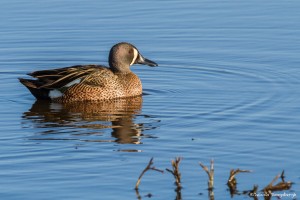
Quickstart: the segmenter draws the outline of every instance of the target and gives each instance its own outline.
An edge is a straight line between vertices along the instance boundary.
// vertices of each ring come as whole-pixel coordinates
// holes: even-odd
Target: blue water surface
[[[231,169],[244,169],[253,171],[237,175],[238,191],[251,190],[256,183],[261,191],[275,176],[285,170],[286,181],[294,182],[291,189],[276,194],[295,194],[294,200],[300,195],[299,142],[300,122],[300,59],[300,2],[295,0],[289,1],[199,1],[195,0],[181,1],[174,0],[160,1],[122,1],[118,0],[104,1],[55,0],[42,2],[17,0],[11,1],[1,1],[0,12],[0,166],[0,197],[7,200],[24,199],[180,199],[208,199],[207,176],[198,163],[208,164],[214,159],[215,174],[214,191],[215,199],[231,199],[226,183]],[[133,43],[143,55],[159,64],[157,68],[136,65],[131,68],[143,80],[144,96],[131,102],[77,104],[65,105],[47,102],[37,102],[25,87],[19,83],[17,77],[25,77],[31,71],[91,63],[107,65],[108,53],[112,45],[122,41]],[[137,194],[134,187],[138,177],[152,156],[154,160],[154,166],[159,169],[172,168],[171,160],[181,156],[180,169],[183,189],[177,193],[172,175],[166,171],[162,174],[154,171],[147,172],[143,178]],[[236,194],[232,199],[253,199],[246,195]]]

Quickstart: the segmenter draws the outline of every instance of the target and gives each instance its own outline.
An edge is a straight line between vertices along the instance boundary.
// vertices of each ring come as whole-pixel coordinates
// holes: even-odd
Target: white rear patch
[[[130,65],[133,65],[136,60],[138,56],[138,52],[134,47],[134,56],[132,62],[131,61]]]
[[[53,89],[55,90],[50,90],[49,95],[50,98],[53,99],[58,98],[63,96],[63,95],[59,90]]]
[[[54,90],[50,90],[49,93],[49,97],[52,99],[58,98],[63,96],[63,93],[60,91],[56,89],[52,89]],[[80,83],[81,79],[79,78],[77,79],[76,79],[70,82],[64,86],[62,88],[66,89],[72,86],[72,85]]]

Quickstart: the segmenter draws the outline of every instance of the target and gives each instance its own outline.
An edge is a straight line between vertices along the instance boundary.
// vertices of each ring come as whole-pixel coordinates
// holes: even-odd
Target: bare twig
[[[292,184],[292,182],[290,181],[286,182],[280,182],[271,188],[271,191],[276,191],[289,190],[291,188]]]
[[[138,189],[135,189],[137,199],[140,200],[142,200],[142,198],[140,194]]]
[[[213,189],[214,183],[214,162],[212,158],[210,166],[210,170],[208,170],[208,167],[207,167],[200,162],[199,163],[199,164],[208,175],[209,180],[208,181],[208,189],[211,190]]]
[[[238,173],[251,172],[250,170],[246,170],[236,169],[237,170],[232,169],[231,168],[230,173],[227,183],[228,188],[229,186],[229,190],[232,198],[234,196],[232,195],[239,194],[239,191],[237,189],[237,181],[235,177]]]
[[[210,169],[204,165],[200,162],[199,163],[199,164],[202,168],[207,174],[209,179],[208,182],[208,190],[209,194],[208,192],[209,198],[210,200],[214,200],[214,190],[213,192],[214,184],[214,162],[212,158],[210,165]]]
[[[153,165],[152,167],[153,163],[153,157],[152,157],[149,162],[145,169],[143,170],[138,179],[135,186],[135,190],[138,190],[139,185],[141,181],[142,176],[144,175],[146,171],[151,170],[157,171],[161,173],[165,173],[164,172],[163,170],[156,169]]]
[[[275,178],[264,188],[269,188],[273,187],[273,184],[277,181],[280,176],[280,174],[276,175]]]
[[[236,180],[235,175],[237,175],[239,173],[246,173],[244,172],[248,173],[253,171],[249,170],[247,170],[235,169],[237,170],[231,169],[230,171],[230,175],[228,179],[228,183],[231,183],[236,184]]]
[[[182,188],[181,183],[181,174],[179,170],[179,164],[182,159],[181,157],[176,157],[175,160],[172,160],[172,170],[168,169],[165,169],[169,172],[174,176],[176,185],[177,186],[177,190],[180,190]]]
[[[258,185],[254,185],[252,190],[248,191],[246,191],[242,192],[245,194],[249,194],[247,195],[251,197],[255,200],[258,200],[257,189],[258,191]]]
[[[283,183],[284,181],[285,183],[285,179],[284,170],[283,170],[280,177],[281,177]]]
[[[178,189],[174,190],[176,191],[176,196],[175,200],[182,200],[182,198],[181,189],[176,188]]]
[[[287,190],[291,188],[292,184],[292,182],[290,181],[287,182],[283,179],[285,178],[284,173],[284,171],[282,171],[282,173],[277,175],[263,190],[264,193],[270,195],[274,191],[278,191]],[[278,179],[280,176],[282,181],[278,183],[275,185],[273,185]]]

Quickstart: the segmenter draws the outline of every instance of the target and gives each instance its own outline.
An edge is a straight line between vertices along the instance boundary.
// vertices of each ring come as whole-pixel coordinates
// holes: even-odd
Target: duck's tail
[[[42,99],[49,100],[49,89],[41,88],[40,89],[41,84],[38,80],[34,80],[19,78],[19,80],[23,85],[27,87],[32,94],[34,96],[38,99]]]

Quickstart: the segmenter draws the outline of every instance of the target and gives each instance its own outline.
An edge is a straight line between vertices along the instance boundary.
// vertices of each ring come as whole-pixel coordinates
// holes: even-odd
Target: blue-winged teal
[[[37,79],[36,80],[19,78],[20,82],[27,87],[34,96],[38,99],[50,99],[56,102],[85,101],[83,100],[103,100],[128,97],[137,96],[142,94],[142,85],[140,79],[130,70],[130,66],[134,64],[142,64],[152,66],[157,66],[156,63],[143,57],[139,52],[137,48],[131,44],[123,42],[115,45],[111,48],[109,55],[109,68],[101,65],[79,65],[57,69],[37,71],[27,74]]]

